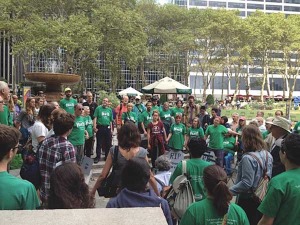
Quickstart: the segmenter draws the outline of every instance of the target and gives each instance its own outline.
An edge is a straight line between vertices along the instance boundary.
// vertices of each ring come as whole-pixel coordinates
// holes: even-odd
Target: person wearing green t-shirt
[[[152,117],[152,102],[150,101],[148,101],[146,105],[146,111],[144,111],[141,115],[141,123],[142,129],[143,131],[145,136],[147,136],[147,129],[148,125],[152,122],[153,118]]]
[[[127,122],[132,122],[137,125],[137,123],[138,119],[136,114],[137,113],[133,112],[133,106],[135,106],[131,103],[128,103],[127,106],[127,112],[123,112],[122,115],[122,125],[123,125]]]
[[[166,142],[167,142],[170,148],[176,151],[179,151],[183,150],[185,138],[186,133],[186,129],[185,125],[181,123],[182,117],[181,113],[175,116],[175,124],[172,124],[169,135]]]
[[[293,132],[299,134],[300,132],[300,121],[298,121],[295,125],[293,129]]]
[[[0,95],[0,124],[9,125],[11,125],[11,115],[8,108],[4,103],[4,101],[2,97]]]
[[[190,139],[192,138],[196,138],[200,139],[204,138],[204,133],[203,129],[200,125],[199,117],[198,119],[197,117],[192,120],[192,125],[189,129],[188,127],[185,143],[185,147],[187,147],[187,145]]]
[[[101,155],[101,149],[103,150],[102,151],[105,155],[105,160],[106,160],[111,144],[112,137],[113,131],[113,116],[112,109],[108,106],[108,102],[109,102],[108,98],[104,98],[101,105],[97,107],[94,113],[94,118],[93,123],[94,131],[96,134],[97,141],[96,152],[96,156],[94,159],[94,163],[98,163],[100,161]]]
[[[91,157],[93,145],[93,132],[94,134],[93,127],[93,120],[91,119],[90,112],[90,107],[88,106],[84,106],[84,115],[86,130],[88,134],[89,138],[85,140],[84,151],[84,155],[88,156],[86,157]]]
[[[191,138],[190,142],[188,144],[189,151],[191,158],[192,159],[186,160],[186,169],[187,173],[190,178],[190,180],[193,191],[194,196],[196,201],[199,201],[205,198],[206,198],[206,193],[203,182],[203,172],[206,167],[210,165],[211,165],[211,163],[203,160],[201,158],[207,148],[204,139]],[[182,162],[179,162],[170,179],[170,184],[172,184],[176,178],[182,174]]]
[[[224,139],[224,135],[228,133],[228,131],[226,127],[220,124],[221,117],[216,117],[215,116],[213,125],[209,125],[206,130],[205,134],[205,138],[206,140],[209,136],[209,149],[211,149],[213,151],[217,158],[215,163],[223,168],[224,154],[224,149],[223,151],[224,146],[223,145]]]
[[[172,114],[171,110],[169,108],[169,103],[167,102],[166,101],[163,105],[163,106],[159,113],[161,121],[163,122],[166,132],[167,137],[169,134],[170,129],[172,122],[171,114]]]
[[[0,124],[0,210],[33,210],[37,209],[40,205],[36,190],[33,184],[26,180],[23,180],[8,173],[7,171],[8,165],[16,155],[19,148],[19,139],[21,134],[16,128],[10,127],[6,125]]]
[[[159,112],[161,108],[160,107],[158,104],[158,100],[159,100],[158,96],[153,96],[151,100],[152,100],[152,111],[156,110],[157,111]]]
[[[231,163],[234,158],[234,154],[235,154],[234,150],[236,141],[235,137],[228,133],[227,133],[224,138],[223,144],[225,153],[224,159],[225,163],[225,169],[228,176],[231,176],[232,172],[231,165]]]
[[[225,224],[236,225],[249,225],[249,221],[246,214],[243,209],[239,206],[230,202],[232,199],[232,195],[229,190],[227,186],[227,176],[224,170],[220,167],[216,165],[210,165],[204,169],[203,176],[204,185],[208,196],[204,200],[191,204],[188,208],[180,221],[180,225],[221,225]]]
[[[77,103],[77,101],[76,100],[72,98],[72,92],[70,88],[65,88],[65,95],[66,97],[61,100],[60,101],[59,106],[60,104],[60,108],[64,109],[67,112],[73,115],[75,115],[75,106]]]
[[[271,224],[276,225],[292,225],[299,224],[300,218],[300,172],[300,154],[299,150],[300,142],[300,134],[289,134],[284,139],[279,152],[280,160],[284,164],[286,171],[272,178],[268,186],[268,189],[266,195],[261,203],[258,208],[258,209],[263,215],[258,225],[267,225]]]
[[[74,106],[75,116],[75,122],[72,131],[68,137],[68,140],[71,142],[75,149],[76,155],[76,161],[78,165],[81,165],[81,163],[84,153],[84,147],[85,139],[87,139],[89,138],[88,133],[86,129],[85,119],[83,116],[82,117],[84,108],[83,108],[82,104],[77,104]]]
[[[176,103],[176,107],[172,108],[172,114],[171,114],[173,118],[174,116],[174,119],[177,115],[181,115],[183,119],[183,117],[184,109],[182,108],[183,102],[180,100],[179,99]]]

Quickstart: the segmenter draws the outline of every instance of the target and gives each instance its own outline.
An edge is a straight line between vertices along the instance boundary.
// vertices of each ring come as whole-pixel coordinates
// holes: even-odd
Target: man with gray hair
[[[157,181],[157,187],[160,193],[162,193],[163,189],[165,186],[169,186],[169,181],[171,176],[171,172],[169,171],[171,167],[171,162],[169,158],[164,155],[162,155],[158,157],[155,162],[155,168],[158,170],[155,176],[155,180]]]
[[[4,103],[7,102],[9,100],[10,90],[6,82],[2,81],[0,81],[0,124],[8,125],[12,125],[11,124],[10,120],[11,122],[10,114],[9,110],[6,104]]]

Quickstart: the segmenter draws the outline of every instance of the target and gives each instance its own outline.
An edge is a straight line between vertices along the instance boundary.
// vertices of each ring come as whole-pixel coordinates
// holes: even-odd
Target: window
[[[266,2],[280,3],[282,3],[282,0],[266,0]]]
[[[229,2],[228,4],[228,8],[245,8],[245,3],[239,3]]]
[[[262,4],[247,4],[247,8],[250,9],[259,9],[263,10],[264,9],[264,5]]]
[[[211,1],[209,3],[210,8],[211,7],[226,7],[226,2],[221,2],[215,1],[217,2]]]
[[[240,11],[240,15],[241,17],[245,17],[245,11]]]
[[[174,3],[175,4],[181,6],[186,6],[187,4],[187,0],[175,0]]]
[[[262,84],[262,77],[251,77],[250,80],[250,85],[252,90],[261,90]],[[264,89],[265,91],[266,89],[266,85]]]
[[[190,88],[193,89],[202,89],[203,83],[203,79],[202,75],[198,75],[197,77],[194,75],[190,75]]]
[[[285,6],[284,11],[300,12],[300,7],[290,6]]]
[[[278,5],[266,5],[266,10],[283,11],[282,10],[282,6]]]
[[[238,79],[240,79],[239,90],[245,90],[246,88],[246,82],[245,78],[241,77]],[[232,89],[234,90],[236,87],[236,82],[234,77],[230,80],[231,88]]]
[[[300,4],[300,0],[284,0],[285,3],[291,3],[296,4]]]
[[[222,76],[215,76],[214,81],[214,88],[216,89],[220,89],[227,90],[228,86],[228,78],[225,74],[223,79]]]
[[[207,6],[207,1],[205,0],[190,0],[190,5],[193,6]]]

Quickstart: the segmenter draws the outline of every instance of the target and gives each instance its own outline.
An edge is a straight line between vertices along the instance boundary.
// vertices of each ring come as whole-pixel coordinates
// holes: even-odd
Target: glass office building
[[[239,10],[241,17],[246,17],[259,10],[265,13],[282,13],[286,15],[296,14],[300,14],[300,0],[172,0],[171,3],[188,9],[192,8],[207,9],[207,8],[218,9],[223,8],[229,10]],[[260,95],[261,86],[259,81],[261,80],[262,68],[259,68],[259,64],[254,67],[245,66],[243,73],[247,73],[251,76],[247,78],[240,77],[239,94],[245,95],[249,84],[250,84],[251,94],[256,95]],[[213,81],[209,86],[207,90],[207,94],[214,92],[215,96],[219,97],[223,91],[224,95],[229,94],[233,94],[236,87],[236,83],[234,77],[230,80],[220,72],[216,74],[216,75]],[[276,74],[269,74],[268,80],[271,92],[270,94],[274,96],[283,94],[284,90],[287,97],[288,93],[288,87],[284,85],[283,79],[282,75]],[[189,85],[195,93],[201,96],[203,89],[202,87],[203,79],[200,72],[194,71],[189,73]],[[300,79],[298,79],[295,85],[295,90],[294,95],[300,95]],[[266,87],[264,94],[267,94]],[[159,3],[162,4],[164,0]]]

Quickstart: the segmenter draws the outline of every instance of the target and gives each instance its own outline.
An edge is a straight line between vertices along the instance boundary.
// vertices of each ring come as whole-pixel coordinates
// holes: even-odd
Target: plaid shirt
[[[75,154],[75,150],[73,146],[65,137],[57,136],[52,136],[45,139],[42,144],[38,151],[39,165],[41,176],[41,188],[40,193],[43,201],[47,200],[49,195],[50,185],[50,177],[51,173],[56,166],[57,163],[61,161],[67,161],[76,162]]]

